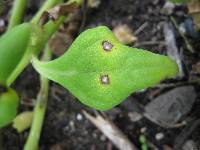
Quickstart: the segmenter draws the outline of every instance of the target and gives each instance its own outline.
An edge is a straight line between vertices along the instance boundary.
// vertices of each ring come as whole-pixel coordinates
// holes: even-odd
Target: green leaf
[[[17,26],[13,28],[0,37],[0,43],[0,84],[7,85],[7,86],[11,84],[14,80],[24,68],[25,64],[30,61],[29,60],[32,53],[33,48],[37,47],[36,43],[38,43],[38,40],[43,41],[38,37],[42,38],[41,34],[39,37],[37,34],[41,33],[41,32],[37,26],[30,23],[24,23],[22,24]],[[32,47],[28,49],[27,50],[28,47]]]
[[[175,77],[178,71],[178,68],[176,63],[168,57],[156,54],[140,49],[129,47],[121,44],[110,30],[106,26],[101,26],[96,28],[87,30],[81,34],[79,36],[64,55],[59,58],[49,62],[41,62],[34,58],[33,61],[33,65],[38,72],[49,79],[58,83],[73,93],[81,102],[91,107],[101,110],[108,110],[121,102],[132,93],[145,88],[153,86],[162,80],[168,78]]]
[[[15,117],[17,113],[17,107],[19,103],[19,99],[15,91],[10,88],[8,88],[7,91],[0,94],[0,128],[5,126],[12,122],[12,121]]]
[[[25,52],[27,46],[29,42],[30,32],[31,28],[30,24],[23,24],[21,25],[16,27],[5,33],[0,39],[0,70],[2,70],[0,73],[0,83],[5,85],[7,79],[15,68],[21,59]]]
[[[186,3],[188,1],[186,0],[168,0],[174,3]]]

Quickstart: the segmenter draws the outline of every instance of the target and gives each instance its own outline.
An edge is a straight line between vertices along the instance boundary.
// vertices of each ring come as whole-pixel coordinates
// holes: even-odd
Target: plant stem
[[[40,83],[41,87],[39,92],[37,96],[35,109],[34,112],[33,122],[31,128],[29,136],[24,148],[24,150],[37,150],[38,148],[39,141],[42,128],[43,123],[46,110],[48,98],[49,82],[47,78],[41,77],[41,81]],[[46,61],[51,59],[51,53],[47,45],[47,47],[44,52],[43,60],[47,60]]]
[[[7,30],[9,30],[15,26],[21,23],[22,21],[22,20],[25,10],[27,4],[27,0],[15,0],[13,4],[13,6],[11,16],[9,22],[9,24]]]
[[[24,150],[37,150],[38,148],[40,135],[41,133],[43,123],[46,110],[48,97],[49,84],[49,80],[48,79],[41,76],[41,87],[36,100],[36,104],[34,112],[33,122],[31,128],[29,136],[25,145]],[[46,36],[47,36],[45,40],[48,41],[48,40],[54,32],[58,29],[59,25],[63,22],[66,17],[60,17],[56,25],[53,21],[52,23],[51,21],[44,26],[44,30],[45,30],[47,34]],[[43,59],[47,61],[51,59],[51,53],[48,46],[47,46],[44,52]],[[39,19],[37,15],[36,16],[32,21],[34,23],[38,22],[37,19]],[[53,2],[53,0],[49,0],[48,2]],[[49,5],[45,4],[45,8],[46,7]],[[80,5],[83,3],[77,3]],[[76,0],[71,0],[74,1],[78,1]],[[46,9],[41,9],[44,10]],[[36,54],[37,56],[37,51]]]
[[[34,112],[33,122],[31,128],[29,136],[25,145],[24,150],[36,150],[38,149],[39,141],[43,123],[47,105],[48,97],[49,84],[49,80],[48,79],[41,76],[41,87],[36,100],[36,104]],[[46,43],[53,33],[58,29],[59,25],[63,22],[66,17],[60,17],[56,23],[51,21],[47,23],[44,27],[44,31],[45,30],[47,34],[46,33],[45,43]],[[55,5],[55,0],[47,0],[43,7],[33,19],[31,22],[34,23],[38,23],[39,20],[42,13],[52,5]],[[45,60],[47,61],[51,59],[51,53],[48,46],[47,46],[44,52],[43,60]],[[79,2],[78,5],[79,5],[83,4]],[[38,52],[40,51],[36,52],[35,53],[36,56]],[[74,1],[78,1],[76,0],[71,0]]]

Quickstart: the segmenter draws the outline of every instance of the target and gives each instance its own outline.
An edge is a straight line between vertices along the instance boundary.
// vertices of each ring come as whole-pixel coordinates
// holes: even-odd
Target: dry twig
[[[124,134],[104,113],[103,115],[105,116],[103,116],[98,113],[97,112],[97,116],[95,117],[91,115],[85,111],[83,111],[83,113],[87,119],[88,119],[102,132],[103,132],[106,137],[112,141],[112,142],[118,149],[123,150],[135,150],[137,149]]]

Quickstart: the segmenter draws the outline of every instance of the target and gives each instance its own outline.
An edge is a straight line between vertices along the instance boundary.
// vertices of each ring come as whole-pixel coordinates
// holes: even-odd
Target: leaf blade
[[[59,58],[49,62],[43,63],[34,58],[33,61],[34,68],[41,74],[50,79],[60,84],[71,92],[83,103],[91,107],[101,110],[107,110],[117,105],[121,102],[133,92],[142,89],[153,86],[164,79],[176,76],[178,68],[175,62],[168,57],[156,54],[143,50],[122,45],[107,27],[99,27],[87,30],[80,35],[65,54]],[[105,50],[103,43],[106,41],[112,45],[110,51]]]

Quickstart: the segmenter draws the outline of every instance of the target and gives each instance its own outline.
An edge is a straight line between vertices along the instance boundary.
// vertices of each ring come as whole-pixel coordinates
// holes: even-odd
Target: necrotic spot
[[[110,83],[109,76],[107,75],[102,75],[100,78],[101,83],[104,84],[109,84]]]
[[[103,41],[102,44],[104,50],[107,51],[111,51],[111,50],[113,46],[112,44],[107,41]]]

